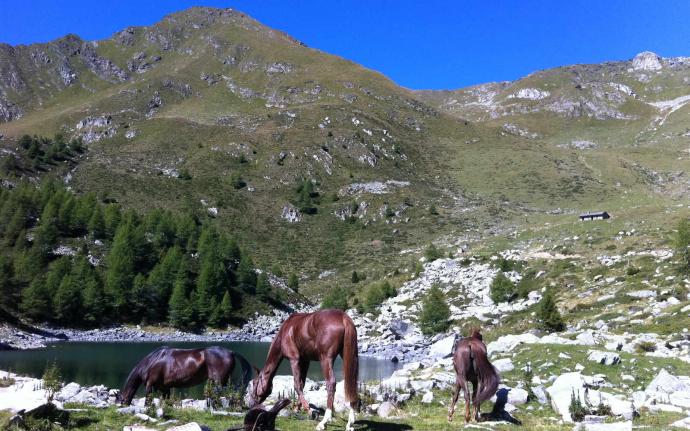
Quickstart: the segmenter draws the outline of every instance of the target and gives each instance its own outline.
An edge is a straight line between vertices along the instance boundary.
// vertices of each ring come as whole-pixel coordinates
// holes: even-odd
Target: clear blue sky
[[[120,0],[114,1],[0,0],[0,41],[16,45],[50,40],[70,32],[90,40],[102,39],[129,25],[150,25],[169,13],[197,5],[233,8],[245,12],[267,25],[285,31],[310,46],[347,58],[383,73],[398,83],[409,88],[456,88],[484,82],[515,79],[537,70],[575,63],[592,63],[630,58],[641,50],[652,50],[664,56],[690,56],[690,0],[534,1],[530,0],[500,1],[481,0],[465,1],[367,1],[229,0],[225,1],[203,0]]]

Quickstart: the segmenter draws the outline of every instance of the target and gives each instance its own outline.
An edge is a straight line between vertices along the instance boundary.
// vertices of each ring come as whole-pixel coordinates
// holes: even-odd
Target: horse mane
[[[166,346],[162,346],[147,355],[133,368],[129,374],[121,393],[123,397],[123,401],[127,404],[131,403],[132,398],[141,384],[145,379],[152,364],[156,362],[162,354],[166,353],[170,348]]]

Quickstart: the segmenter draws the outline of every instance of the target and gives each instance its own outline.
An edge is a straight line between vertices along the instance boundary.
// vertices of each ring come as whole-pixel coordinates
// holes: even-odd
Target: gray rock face
[[[281,217],[290,223],[296,223],[301,221],[302,217],[301,212],[297,208],[290,204],[284,205],[282,210]]]
[[[635,56],[632,62],[633,69],[637,70],[650,71],[654,71],[662,69],[663,67],[661,60],[661,57],[652,52],[646,51],[640,53]]]
[[[18,119],[22,116],[23,112],[21,108],[15,104],[9,101],[0,98],[0,121],[7,122]]]

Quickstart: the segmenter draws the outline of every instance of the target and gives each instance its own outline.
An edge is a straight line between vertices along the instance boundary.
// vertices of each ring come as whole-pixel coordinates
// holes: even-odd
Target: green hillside
[[[348,281],[353,269],[376,278],[410,263],[404,250],[420,250],[435,241],[509,231],[529,220],[550,220],[550,213],[573,215],[587,209],[608,209],[621,214],[642,207],[664,208],[681,195],[687,182],[681,172],[688,155],[687,118],[690,108],[680,107],[660,123],[665,111],[649,103],[679,98],[689,91],[690,65],[666,59],[662,70],[632,71],[630,62],[572,66],[536,73],[514,83],[490,84],[456,91],[412,92],[357,64],[310,48],[233,10],[195,8],[171,15],[153,26],[127,28],[105,40],[89,43],[72,34],[45,44],[0,48],[0,112],[3,153],[5,185],[45,176],[60,178],[78,195],[93,192],[102,202],[115,202],[143,213],[157,207],[191,213],[234,238],[253,255],[258,267],[280,266],[300,274],[308,292],[321,292],[325,286]],[[85,153],[70,159],[36,167],[17,144],[23,134],[51,136],[57,133],[84,141]],[[538,89],[549,94],[539,99],[514,97],[520,89]],[[579,149],[580,141],[594,142],[592,148]]]

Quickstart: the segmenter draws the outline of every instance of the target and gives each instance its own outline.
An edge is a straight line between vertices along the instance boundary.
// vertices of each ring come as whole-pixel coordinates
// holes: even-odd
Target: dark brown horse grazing
[[[236,360],[240,362],[243,371],[242,382],[243,386],[247,385],[251,378],[251,367],[244,357],[229,350],[216,346],[206,348],[194,349],[175,349],[167,347],[162,347],[145,356],[131,371],[119,396],[120,401],[125,405],[129,405],[141,384],[145,384],[147,397],[154,389],[162,392],[164,396],[169,396],[170,388],[179,388],[195,386],[209,379],[220,385],[226,385],[234,369]]]
[[[295,390],[298,396],[298,405],[309,411],[309,405],[302,393],[309,366],[311,361],[319,361],[326,381],[327,395],[327,408],[323,419],[317,426],[316,430],[323,430],[332,417],[336,381],[333,369],[334,360],[338,355],[342,355],[346,397],[350,407],[350,411],[346,430],[352,430],[355,419],[355,411],[359,406],[357,389],[358,367],[358,357],[357,334],[353,321],[348,315],[339,310],[325,310],[312,313],[297,313],[290,316],[281,326],[270,347],[265,366],[253,380],[249,398],[250,407],[264,401],[272,391],[272,381],[282,360],[289,359],[292,369]]]
[[[470,422],[470,403],[474,408],[474,417],[477,422],[480,418],[480,403],[489,399],[496,393],[500,379],[496,370],[488,360],[486,347],[482,340],[482,336],[478,328],[473,328],[469,337],[462,339],[456,343],[453,358],[453,362],[456,375],[456,388],[449,409],[448,422],[452,421],[454,411],[461,389],[464,393],[465,405],[465,421]],[[468,388],[468,382],[472,382],[472,390],[471,399]]]

